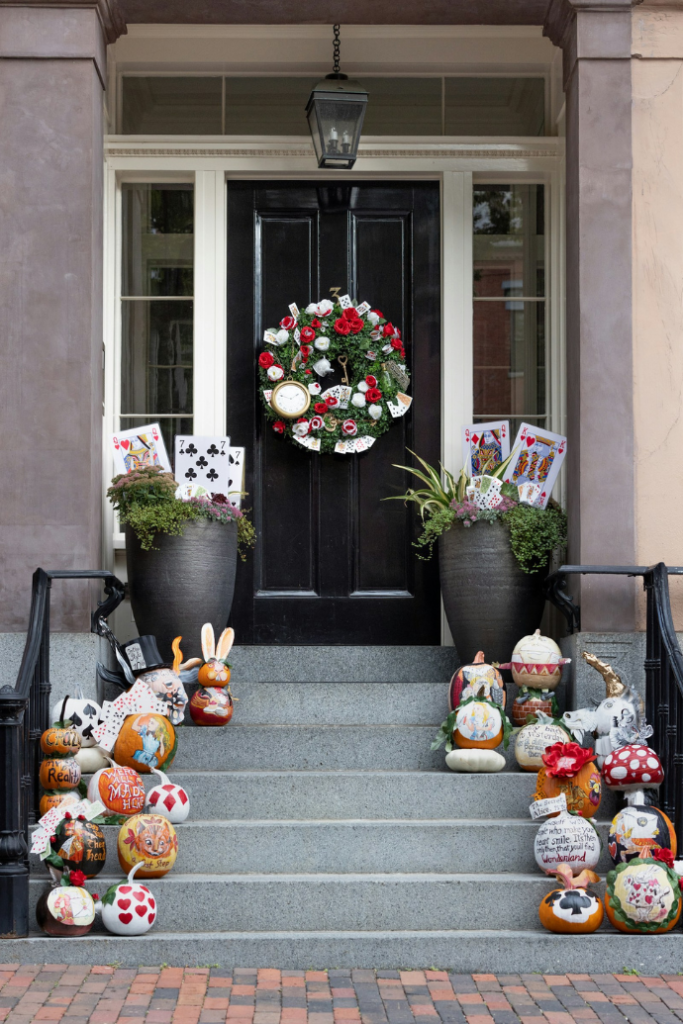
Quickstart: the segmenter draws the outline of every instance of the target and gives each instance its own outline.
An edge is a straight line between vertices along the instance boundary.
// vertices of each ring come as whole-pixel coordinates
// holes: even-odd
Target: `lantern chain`
[[[334,61],[333,70],[335,74],[340,74],[340,24],[334,24],[334,30],[333,57]]]

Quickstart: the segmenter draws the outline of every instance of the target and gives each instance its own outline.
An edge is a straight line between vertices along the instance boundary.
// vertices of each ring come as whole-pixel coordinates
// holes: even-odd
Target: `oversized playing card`
[[[144,426],[118,432],[112,436],[115,474],[127,473],[137,469],[156,466],[167,472],[173,472],[158,423],[153,423]]]
[[[232,504],[240,509],[245,485],[245,449],[242,447],[237,447],[231,446],[229,452],[229,470],[228,489],[226,494]]]
[[[229,465],[230,439],[225,437],[175,435],[175,478],[179,484],[191,483],[204,486],[210,494],[228,494],[230,472]]]
[[[465,426],[462,430],[463,458],[463,464],[466,472],[469,477],[491,472],[507,458],[510,452],[509,421],[493,421],[484,423]]]
[[[515,443],[516,456],[505,473],[505,480],[518,486],[526,483],[539,485],[542,490],[534,502],[535,507],[546,508],[566,453],[567,439],[563,436],[525,423],[521,423]]]

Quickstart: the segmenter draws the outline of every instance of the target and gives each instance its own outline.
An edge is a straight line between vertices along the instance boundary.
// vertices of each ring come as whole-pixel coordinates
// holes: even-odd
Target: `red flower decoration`
[[[572,742],[564,743],[558,742],[549,746],[541,757],[546,770],[546,774],[550,777],[572,778],[588,763],[594,760],[595,755],[592,750],[580,747],[577,743]]]
[[[403,344],[400,338],[394,337],[391,341],[391,347],[401,352],[403,351]]]
[[[327,403],[323,402],[319,402],[314,404],[314,410],[317,414],[322,415],[326,414],[329,410]]]
[[[64,814],[64,819],[68,821],[72,820],[72,816],[70,812],[66,811]]]
[[[339,404],[339,399],[331,395],[326,399],[328,407],[332,407],[335,406]]]
[[[86,876],[82,871],[78,870],[72,870],[70,873],[69,880],[71,885],[79,887],[83,886],[86,880]]]
[[[305,374],[310,375],[312,374],[312,371],[307,369],[307,370],[304,371]]]
[[[285,423],[281,420],[277,420],[273,425],[273,431],[279,434],[283,434],[285,430]]]
[[[272,366],[275,360],[272,353],[266,351],[261,353],[258,360],[260,367],[266,370]]]
[[[363,330],[364,326],[364,321],[359,318],[349,322],[351,326],[351,330],[354,335],[359,333]]]
[[[335,332],[341,335],[346,336],[350,333],[351,328],[348,320],[347,320],[341,318],[336,320],[334,326]]]
[[[373,388],[377,386],[377,378],[373,375],[367,375],[365,379],[365,383],[367,384],[369,388]]]
[[[300,332],[301,340],[306,343],[314,341],[315,337],[315,331],[310,327],[303,327]]]
[[[354,321],[359,318],[355,308],[353,307],[349,307],[343,310],[342,316],[344,320],[350,321]]]
[[[304,362],[309,357],[313,350],[311,345],[302,345],[300,349]]]
[[[383,313],[377,309],[371,310],[372,314],[373,313],[381,319],[384,319]]]
[[[284,329],[289,331],[294,329],[297,322],[295,318],[291,316],[286,316],[280,322],[280,327]]]
[[[383,326],[382,332],[384,337],[389,337],[394,336],[395,332],[395,327],[390,323],[388,323]]]
[[[314,318],[311,322],[311,327],[317,329],[321,327],[322,325],[321,321],[317,318]]]
[[[127,845],[134,845],[135,841],[135,834],[132,829],[128,828],[128,833],[123,842]]]
[[[378,402],[382,397],[382,392],[376,387],[370,387],[366,392],[366,401],[373,403]]]
[[[652,852],[653,859],[663,862],[668,868],[674,869],[674,857],[672,852],[670,849],[658,848]]]
[[[355,436],[357,433],[357,427],[356,422],[352,419],[348,419],[343,422],[342,427],[342,432],[346,435],[351,436]]]

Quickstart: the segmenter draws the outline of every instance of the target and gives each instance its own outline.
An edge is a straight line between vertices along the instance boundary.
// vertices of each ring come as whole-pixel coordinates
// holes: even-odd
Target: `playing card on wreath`
[[[230,476],[229,466],[230,438],[222,436],[197,436],[175,435],[175,478],[179,484],[189,483],[203,486],[211,495],[219,493],[227,496]]]

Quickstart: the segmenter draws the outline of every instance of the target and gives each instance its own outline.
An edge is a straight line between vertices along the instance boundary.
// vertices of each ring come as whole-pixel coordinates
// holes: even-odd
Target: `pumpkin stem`
[[[64,699],[62,705],[60,716],[60,724],[64,722],[65,720],[64,716],[67,703],[69,699],[69,694]]]
[[[478,651],[474,657],[473,664],[481,664],[485,663],[485,657],[483,651]]]
[[[144,860],[140,860],[132,867],[128,874],[127,879],[128,884],[131,884],[133,880],[135,874],[140,867],[144,865]]]

